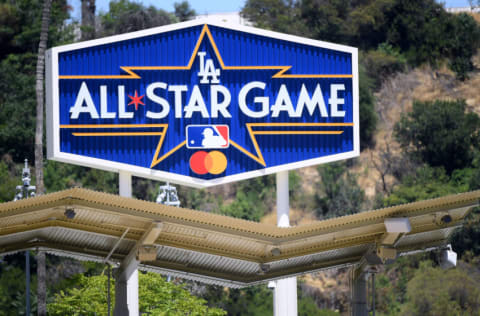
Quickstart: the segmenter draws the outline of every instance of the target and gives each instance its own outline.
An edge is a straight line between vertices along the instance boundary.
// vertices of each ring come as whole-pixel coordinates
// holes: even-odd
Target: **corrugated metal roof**
[[[154,245],[157,249],[156,261],[142,263],[143,268],[211,283],[238,287],[306,272],[357,263],[365,253],[380,243],[386,232],[383,222],[385,218],[408,217],[413,231],[402,236],[394,245],[398,252],[405,252],[443,244],[455,228],[459,226],[471,207],[477,205],[480,197],[480,191],[465,193],[317,222],[308,225],[284,228],[203,212],[167,206],[78,188],[18,201],[0,204],[0,255],[24,249],[44,248],[55,254],[88,260],[104,260],[124,232],[128,229],[109,261],[119,263],[132,250],[154,222],[162,221],[162,229]],[[449,214],[453,220],[445,225],[438,221],[439,216]],[[64,214],[67,209],[73,209],[76,216],[69,220]]]

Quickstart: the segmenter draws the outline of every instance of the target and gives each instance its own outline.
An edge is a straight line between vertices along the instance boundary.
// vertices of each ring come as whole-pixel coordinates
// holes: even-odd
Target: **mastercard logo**
[[[218,151],[204,152],[206,151],[198,151],[191,156],[190,161],[190,166],[191,170],[197,174],[203,175],[208,173],[216,175],[224,172],[227,166],[227,158],[222,152]]]

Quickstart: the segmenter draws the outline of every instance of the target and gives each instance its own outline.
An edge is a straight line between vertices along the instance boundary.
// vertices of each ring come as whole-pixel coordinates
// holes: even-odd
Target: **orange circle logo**
[[[208,173],[216,175],[224,172],[227,166],[227,160],[225,155],[219,151],[212,151],[208,153],[204,151],[198,151],[191,156],[190,161],[190,166],[191,170],[197,174],[203,175]]]

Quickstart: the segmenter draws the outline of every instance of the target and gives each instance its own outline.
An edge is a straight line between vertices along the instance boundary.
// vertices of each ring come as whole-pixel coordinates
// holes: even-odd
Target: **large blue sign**
[[[241,26],[211,24],[204,21],[194,21],[97,40],[53,48],[47,52],[48,156],[52,159],[109,170],[127,170],[137,175],[201,187],[357,156],[359,148],[357,49]]]

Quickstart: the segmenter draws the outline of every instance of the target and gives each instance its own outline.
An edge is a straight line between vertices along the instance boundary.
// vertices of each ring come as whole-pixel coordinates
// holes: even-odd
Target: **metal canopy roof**
[[[139,247],[139,252],[156,252],[154,261],[141,261],[141,269],[177,276],[188,279],[233,287],[241,287],[293,275],[335,267],[352,265],[360,262],[365,255],[374,253],[385,260],[384,250],[393,250],[395,255],[411,251],[444,245],[449,235],[460,225],[471,208],[478,205],[480,191],[471,192],[320,221],[307,225],[285,228],[237,219],[209,213],[174,207],[77,188],[27,199],[0,204],[0,254],[4,255],[26,249],[43,249],[53,254],[71,257],[82,260],[103,261],[113,251],[109,259],[110,263],[119,264],[135,247]],[[402,218],[412,227],[408,232],[393,232],[386,227],[385,219]],[[145,239],[153,226],[158,230],[148,243]]]

